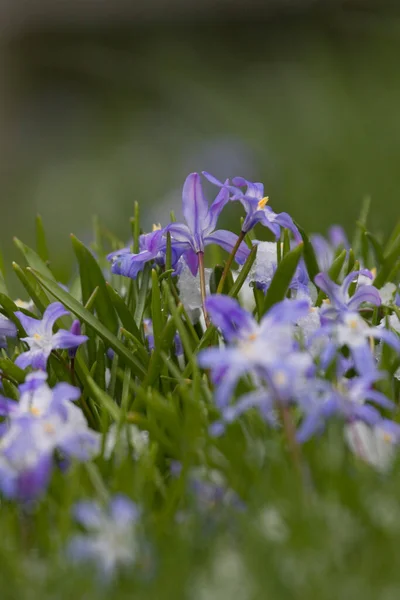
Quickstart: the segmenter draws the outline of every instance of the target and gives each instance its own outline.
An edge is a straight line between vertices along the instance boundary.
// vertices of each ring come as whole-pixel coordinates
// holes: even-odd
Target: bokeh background
[[[377,231],[387,232],[398,216],[400,181],[400,13],[396,3],[334,0],[309,1],[205,0],[194,2],[150,0],[70,0],[66,2],[3,0],[0,6],[0,81],[1,89],[0,120],[1,246],[8,260],[18,256],[12,245],[12,234],[33,243],[35,214],[40,211],[46,223],[53,259],[60,272],[71,262],[68,232],[89,240],[92,215],[97,214],[108,227],[127,240],[134,199],[141,203],[144,227],[167,219],[171,206],[179,210],[182,181],[190,171],[208,170],[220,178],[237,175],[264,182],[275,211],[288,211],[309,231],[324,231],[333,221],[351,229],[365,195],[372,198],[371,222]]]

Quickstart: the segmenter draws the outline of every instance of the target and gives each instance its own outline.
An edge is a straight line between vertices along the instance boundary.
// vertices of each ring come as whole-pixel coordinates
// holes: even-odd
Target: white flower
[[[192,322],[196,322],[200,319],[202,304],[199,273],[194,277],[191,272],[185,262],[179,277],[179,292],[180,298]],[[206,291],[207,295],[211,294],[209,286],[212,269],[205,269]]]
[[[390,282],[388,282],[379,290],[381,298],[382,304],[389,306],[393,303],[394,295],[397,289],[396,285]]]
[[[137,460],[149,447],[149,432],[140,430],[135,424],[124,425],[119,431],[119,425],[113,422],[108,431],[106,437],[104,451],[104,456],[108,461],[116,449],[120,456],[127,456],[130,450],[132,450],[133,457]]]
[[[263,287],[268,288],[271,282],[277,267],[277,245],[273,242],[261,242],[257,244],[257,253],[255,261],[249,275],[249,281],[255,281]]]
[[[345,427],[345,438],[351,450],[356,455],[379,470],[385,471],[390,467],[396,452],[396,446],[392,436],[382,427],[377,425],[373,428],[371,428],[363,422],[358,421]]]

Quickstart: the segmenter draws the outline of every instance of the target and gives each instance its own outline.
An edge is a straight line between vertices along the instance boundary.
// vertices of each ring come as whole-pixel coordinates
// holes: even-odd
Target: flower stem
[[[303,479],[303,473],[301,452],[300,447],[296,439],[296,432],[295,428],[289,408],[279,403],[279,411],[281,415],[282,422],[285,435],[288,445],[290,454],[291,454],[294,465],[301,479]]]
[[[205,304],[206,296],[205,270],[204,267],[204,252],[197,252],[198,259],[199,271],[200,283],[200,287],[202,302],[203,310],[206,326],[208,328],[210,324],[209,318],[207,312]]]
[[[229,256],[224,268],[217,290],[217,293],[220,294],[222,293],[225,281],[234,259],[237,251],[240,245],[243,241],[247,232],[241,231],[234,246],[230,255]]]

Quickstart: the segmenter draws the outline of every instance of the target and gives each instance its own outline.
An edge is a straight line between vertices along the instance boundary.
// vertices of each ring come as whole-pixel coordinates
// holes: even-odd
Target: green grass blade
[[[107,290],[106,283],[103,274],[99,265],[91,253],[80,240],[73,235],[71,235],[72,244],[78,261],[81,279],[83,303],[86,303],[95,288],[98,287],[99,289],[95,302],[95,307],[100,321],[111,331],[115,333],[118,327],[118,322],[114,307]]]
[[[41,215],[36,215],[36,240],[37,252],[42,261],[46,263],[49,259],[49,255],[44,227]]]
[[[125,364],[131,366],[134,373],[140,377],[145,374],[145,370],[142,364],[131,354],[117,337],[111,332],[107,328],[104,324],[81,305],[78,301],[52,281],[37,271],[32,270],[32,272],[44,288],[52,294],[69,310],[97,333],[103,340],[106,346],[110,347],[115,351]]]
[[[283,257],[274,275],[265,298],[263,310],[264,315],[275,303],[282,301],[285,297],[298,265],[303,252],[303,243],[301,243]]]

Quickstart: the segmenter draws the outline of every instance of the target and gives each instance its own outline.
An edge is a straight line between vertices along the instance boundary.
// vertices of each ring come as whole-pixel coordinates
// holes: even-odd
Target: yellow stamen
[[[39,340],[37,341],[41,340],[42,336],[40,334],[36,333],[33,336],[35,340]]]
[[[269,197],[264,197],[259,201],[257,206],[258,210],[264,209],[269,200]]]
[[[37,407],[31,406],[29,410],[31,414],[33,414],[35,416],[40,416],[40,411]]]
[[[160,223],[156,224],[153,224],[152,229],[153,233],[155,231],[161,230],[162,228]]]
[[[385,432],[383,435],[383,440],[388,443],[391,443],[392,441],[392,437],[389,433]]]
[[[273,378],[276,385],[283,385],[286,383],[287,379],[285,373],[282,371],[277,371]]]
[[[257,338],[257,334],[256,333],[252,333],[254,334],[249,335],[248,339],[251,341],[253,341]]]
[[[371,269],[370,270],[373,276],[373,278],[374,280],[377,274],[377,270],[376,267],[374,267]]]

